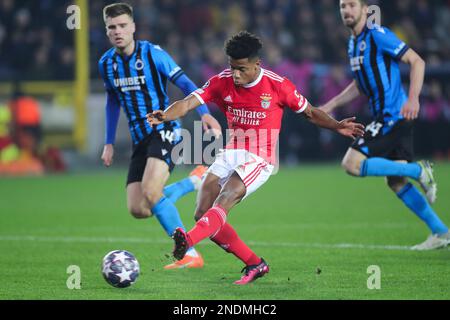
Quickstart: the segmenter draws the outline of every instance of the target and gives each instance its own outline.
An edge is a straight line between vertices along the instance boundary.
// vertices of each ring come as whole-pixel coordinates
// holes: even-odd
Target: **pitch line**
[[[72,237],[52,236],[12,235],[0,236],[0,241],[6,242],[11,241],[23,242],[24,241],[40,242],[63,243],[136,243],[159,244],[172,244],[173,242],[168,239],[154,239],[130,237]],[[252,246],[271,247],[309,248],[332,249],[353,249],[376,250],[385,250],[410,251],[410,246],[394,245],[380,245],[366,244],[344,243],[331,244],[323,243],[311,243],[289,242],[272,242],[248,241],[248,244]],[[203,242],[199,245],[214,245],[210,242]]]

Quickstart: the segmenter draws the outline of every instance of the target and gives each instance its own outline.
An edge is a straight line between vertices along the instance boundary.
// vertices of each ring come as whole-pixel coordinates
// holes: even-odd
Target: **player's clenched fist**
[[[147,114],[147,122],[152,126],[160,124],[164,122],[166,118],[164,111],[160,110],[156,110],[151,113]]]

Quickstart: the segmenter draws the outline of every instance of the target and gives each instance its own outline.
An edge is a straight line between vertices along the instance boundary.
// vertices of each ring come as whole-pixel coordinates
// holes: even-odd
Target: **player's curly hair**
[[[259,52],[262,48],[262,41],[255,35],[247,31],[240,31],[239,33],[233,36],[225,42],[225,51],[228,56],[235,60],[248,58],[249,59],[255,58],[259,56]]]
[[[133,7],[130,5],[126,3],[115,3],[104,7],[103,12],[103,16],[105,22],[108,18],[114,18],[119,16],[125,14],[129,16],[133,19]]]

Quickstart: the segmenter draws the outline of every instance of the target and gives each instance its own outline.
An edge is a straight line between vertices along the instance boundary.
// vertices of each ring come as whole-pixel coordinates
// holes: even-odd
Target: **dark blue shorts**
[[[170,173],[174,168],[175,164],[172,158],[172,151],[176,143],[167,138],[174,131],[163,130],[165,131],[154,131],[147,137],[136,145],[134,145],[128,172],[127,185],[134,182],[141,182],[144,173],[148,158],[157,158],[167,163]]]
[[[395,161],[404,160],[412,162],[414,158],[413,143],[413,122],[404,120],[399,120],[387,133],[383,134],[384,123],[374,121],[366,127],[365,135],[354,142],[351,147],[367,156],[369,158],[380,157]]]

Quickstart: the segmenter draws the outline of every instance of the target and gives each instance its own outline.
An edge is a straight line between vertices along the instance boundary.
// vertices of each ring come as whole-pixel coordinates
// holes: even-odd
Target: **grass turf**
[[[450,275],[449,271],[450,249],[427,252],[411,252],[406,247],[424,241],[429,231],[385,186],[383,179],[377,178],[356,179],[345,175],[337,165],[308,166],[297,168],[284,168],[259,190],[232,211],[228,220],[249,245],[271,265],[271,271],[267,276],[247,286],[237,287],[231,283],[240,277],[241,262],[206,240],[197,247],[207,262],[203,270],[162,270],[163,266],[172,261],[167,257],[173,245],[155,219],[135,220],[127,213],[124,184],[125,172],[120,170],[86,174],[0,180],[0,244],[3,280],[0,289],[0,299],[296,299],[450,299]],[[100,264],[103,256],[113,249],[125,249],[135,254],[141,265],[141,275],[132,287],[124,289],[113,288],[104,281],[100,272]],[[438,200],[434,207],[444,222],[450,225],[450,164],[440,163],[435,168],[439,186]],[[192,228],[195,194],[190,194],[177,203],[186,227]],[[65,284],[69,276],[66,271],[69,265],[78,265],[81,269],[82,290],[69,290]],[[369,265],[378,265],[381,270],[381,290],[370,290],[367,287]],[[171,181],[182,178],[187,172],[176,171]]]

